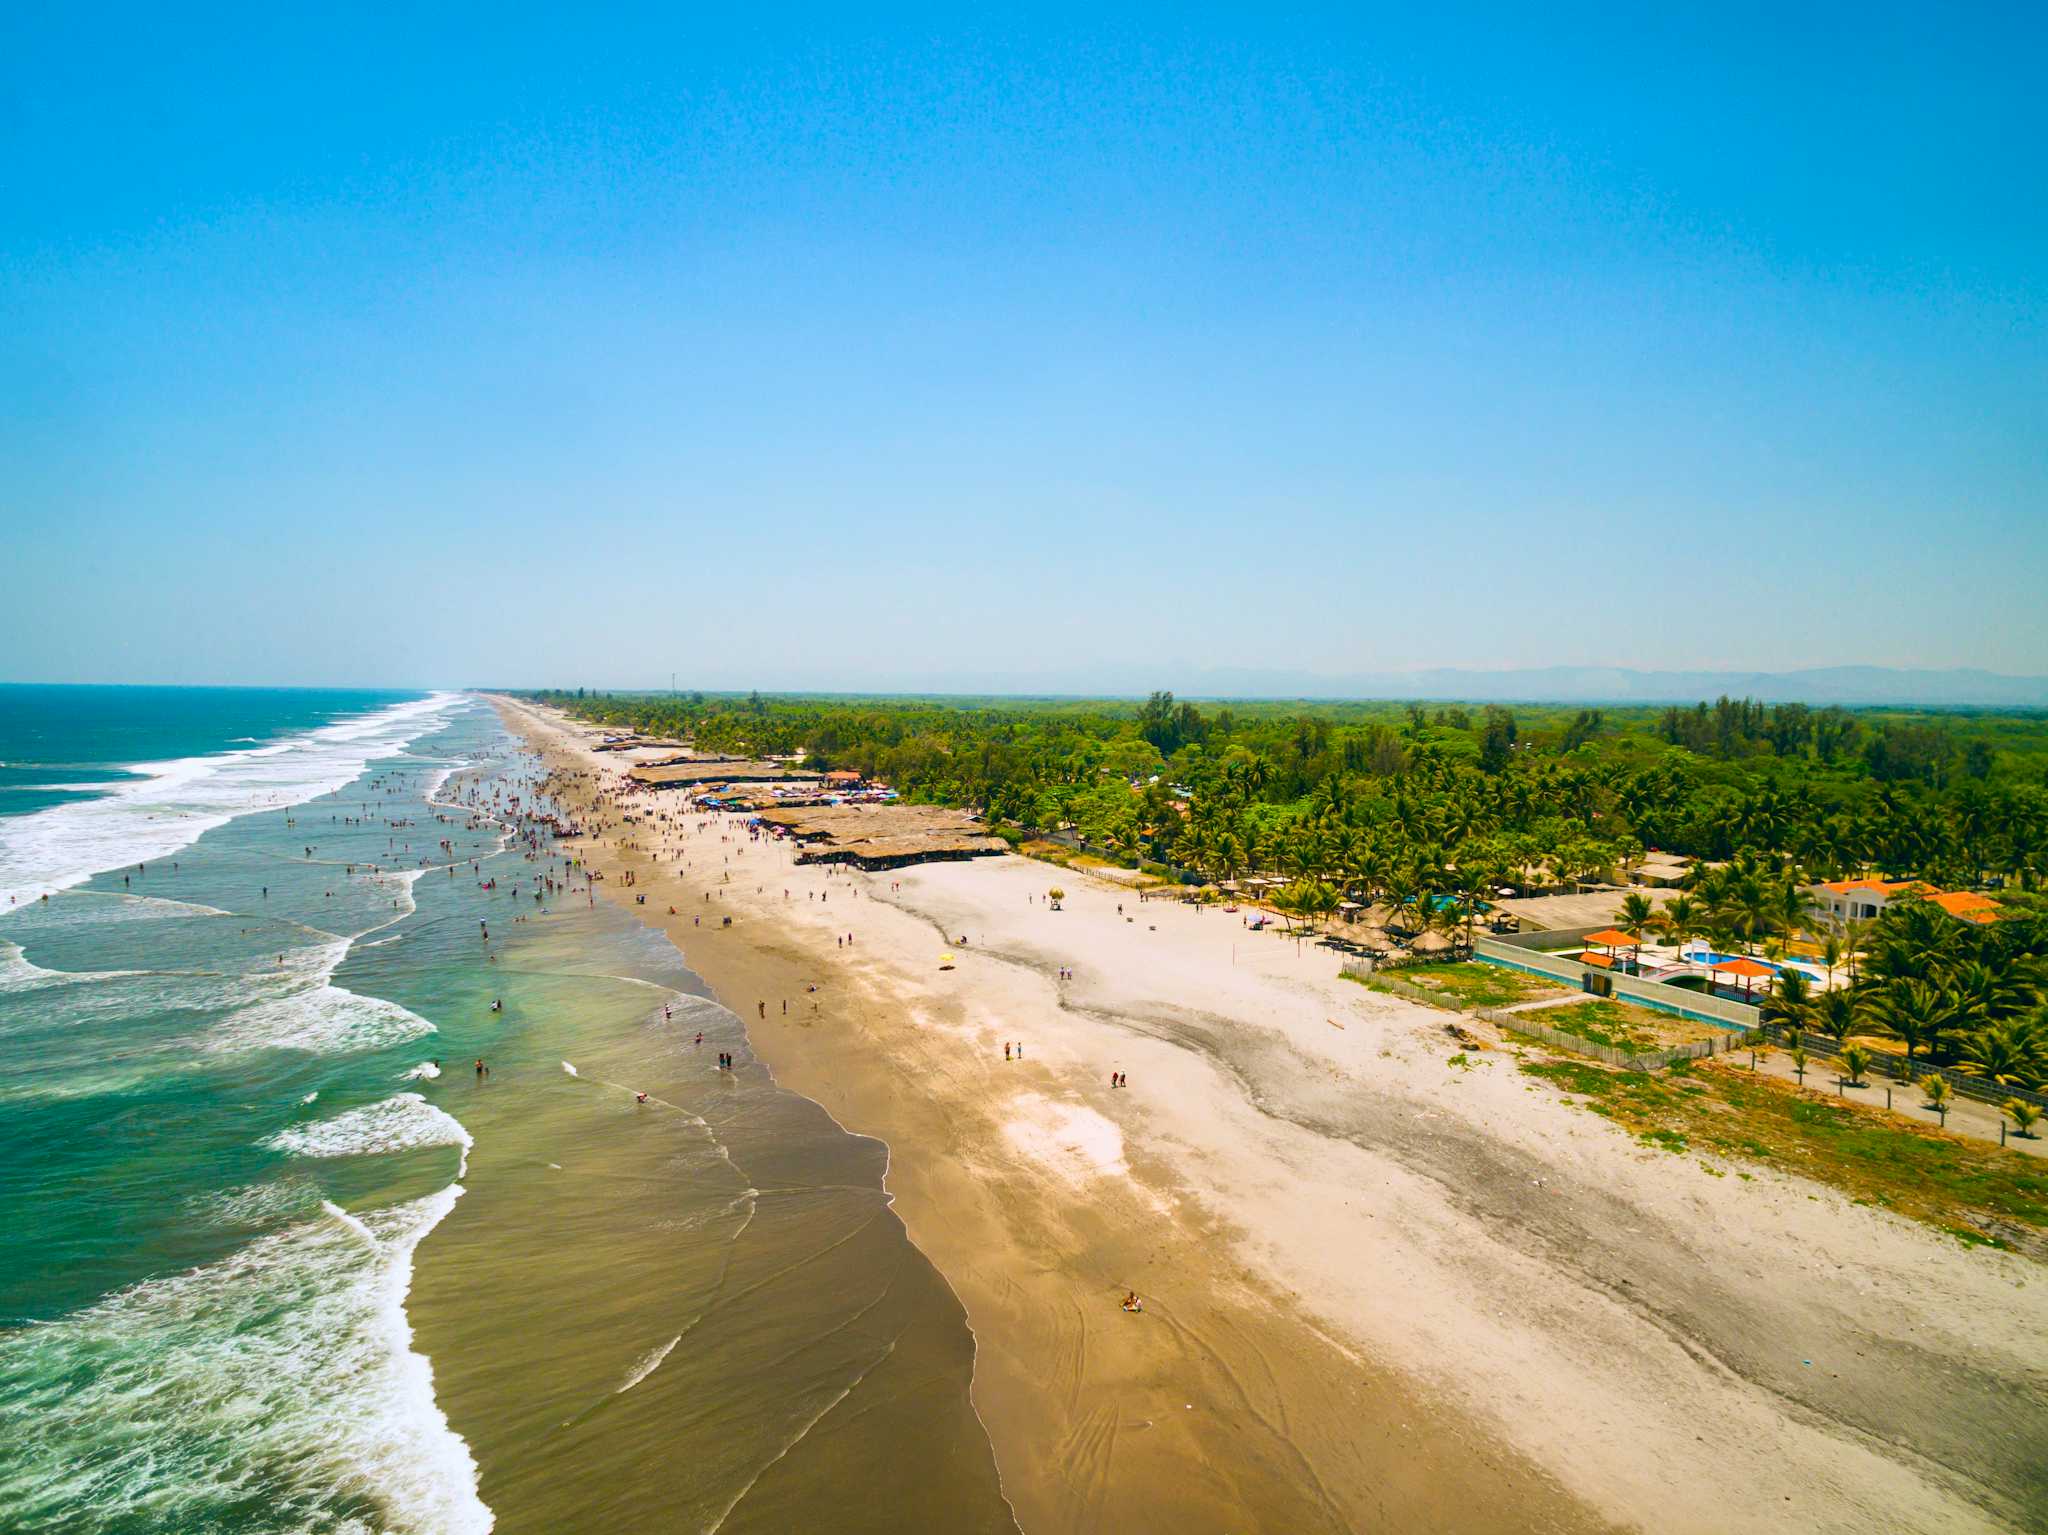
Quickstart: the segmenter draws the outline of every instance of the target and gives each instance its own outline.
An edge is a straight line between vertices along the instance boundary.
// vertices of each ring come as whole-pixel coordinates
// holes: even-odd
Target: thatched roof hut
[[[846,862],[868,870],[900,867],[919,862],[963,859],[1007,852],[1008,844],[990,834],[966,812],[922,804],[787,806],[761,813],[762,824],[782,828],[807,845],[798,861],[810,863]]]

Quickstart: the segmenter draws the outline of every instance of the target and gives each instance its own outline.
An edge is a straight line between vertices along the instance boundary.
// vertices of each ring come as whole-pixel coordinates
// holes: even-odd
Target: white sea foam
[[[231,914],[211,905],[126,892],[82,891],[49,903],[36,902],[31,912],[23,913],[37,931],[79,926],[101,927],[114,922],[156,921],[180,917],[224,917]]]
[[[453,1208],[459,1185],[420,1200],[355,1217],[339,1210],[253,1241],[222,1262],[120,1291],[83,1311],[0,1338],[0,1399],[9,1402],[8,1452],[0,1457],[0,1502],[17,1528],[216,1528],[227,1509],[262,1507],[266,1530],[335,1529],[332,1509],[368,1502],[376,1529],[400,1535],[486,1535],[494,1520],[479,1495],[476,1462],[435,1401],[430,1361],[414,1351],[404,1305],[418,1242]]]
[[[416,1065],[403,1074],[406,1079],[436,1079],[442,1075],[442,1068],[431,1060]]]
[[[358,994],[330,983],[240,1009],[218,1023],[206,1037],[206,1048],[218,1052],[263,1049],[299,1050],[321,1055],[381,1049],[436,1032],[436,1025],[392,1001]]]
[[[189,1205],[195,1212],[219,1224],[257,1227],[271,1225],[288,1216],[302,1216],[316,1206],[320,1198],[317,1186],[308,1180],[295,1177],[286,1177],[259,1184],[250,1185],[195,1199]]]
[[[103,798],[55,806],[0,822],[0,910],[9,896],[20,902],[81,883],[100,872],[164,858],[189,845],[206,831],[245,814],[299,804],[347,785],[369,762],[395,754],[469,705],[460,694],[440,693],[304,732],[277,743],[197,757],[130,765],[142,778],[121,784]]]
[[[275,1149],[306,1157],[329,1158],[396,1152],[437,1145],[455,1145],[462,1155],[458,1174],[466,1172],[466,1158],[474,1140],[458,1120],[417,1094],[408,1092],[325,1119],[284,1129],[263,1142]]]
[[[656,1370],[680,1341],[682,1335],[678,1334],[663,1344],[643,1355],[628,1372],[622,1383],[615,1390],[615,1394],[622,1394],[642,1382]]]
[[[27,960],[21,946],[0,938],[0,993],[34,991],[54,987],[71,986],[134,975],[142,972],[116,971],[71,972],[46,969]]]
[[[572,1077],[579,1077],[580,1074],[577,1068],[571,1063],[565,1060],[560,1063],[563,1071],[568,1075]]]

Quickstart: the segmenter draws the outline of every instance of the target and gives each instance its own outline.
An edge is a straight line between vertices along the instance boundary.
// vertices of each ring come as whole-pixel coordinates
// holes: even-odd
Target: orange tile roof
[[[1844,894],[1864,890],[1887,894],[1909,888],[1918,882],[1912,881],[1888,881],[1877,878],[1864,877],[1822,883],[1819,888],[1837,894]]]
[[[1613,956],[1590,951],[1586,951],[1579,955],[1580,962],[1589,966],[1600,968],[1611,968],[1615,961]]]
[[[1584,941],[1590,944],[1607,947],[1640,947],[1640,939],[1613,928],[1588,934]]]
[[[1887,896],[1905,893],[1914,894],[1940,907],[1953,916],[1978,923],[1998,920],[1998,904],[1985,896],[1972,892],[1946,892],[1924,881],[1916,880],[1886,881],[1872,877],[1822,883],[1818,888],[1836,894],[1846,894],[1858,891],[1873,891]]]
[[[1996,902],[1980,894],[1969,892],[1944,893],[1936,891],[1927,898],[1952,916],[1979,923],[1997,920],[1999,914]]]

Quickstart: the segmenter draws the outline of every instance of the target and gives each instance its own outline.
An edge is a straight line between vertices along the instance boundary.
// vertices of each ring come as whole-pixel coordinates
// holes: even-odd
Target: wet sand
[[[669,928],[697,971],[736,1009],[780,1079],[895,1149],[888,1182],[912,1237],[961,1296],[978,1341],[973,1394],[1025,1529],[1988,1529],[2024,1527],[2043,1513],[2048,1294],[2027,1259],[1975,1251],[1787,1176],[1739,1180],[1641,1145],[1518,1074],[1502,1051],[1455,1069],[1442,1015],[1337,981],[1333,958],[1096,880],[1009,857],[872,876],[828,875],[722,821],[709,834],[667,838],[692,868],[616,843],[655,840],[645,826],[606,831],[595,864],[638,873],[636,914]],[[503,704],[508,719],[566,770],[619,773],[558,722]],[[1035,898],[1055,882],[1074,894],[1060,914]],[[1117,1310],[1124,1287],[1146,1295],[1142,1319]],[[1004,1040],[1025,1041],[1023,1062],[1003,1062]]]
[[[1538,1469],[1315,1324],[1238,1259],[1229,1226],[1180,1190],[1170,1160],[1145,1157],[1113,1176],[1098,1176],[1087,1151],[1065,1152],[1057,1124],[1042,1145],[1011,1114],[1017,1097],[1049,1104],[1061,1087],[1052,1061],[1002,1063],[1000,1038],[980,1017],[971,984],[927,991],[868,958],[859,945],[885,908],[811,869],[788,870],[786,849],[741,843],[748,874],[769,872],[819,919],[814,933],[755,919],[734,888],[665,871],[643,854],[576,843],[632,911],[669,931],[691,966],[737,1014],[779,1081],[892,1147],[888,1184],[912,1237],[961,1296],[978,1343],[973,1397],[995,1446],[1004,1489],[1026,1531],[1342,1530],[1422,1526],[1468,1530],[1582,1530],[1605,1526]],[[938,962],[941,938],[919,919],[890,911],[912,947]],[[555,764],[588,766],[510,709],[507,722],[547,748]],[[842,903],[857,944],[834,950],[824,914]],[[1117,1302],[1129,1287],[1146,1297],[1143,1317],[1125,1316]],[[713,834],[701,857],[733,851]],[[802,901],[806,888],[832,897],[822,906]],[[639,882],[628,892],[617,876],[630,867]],[[1084,1121],[1071,1128],[1082,1143],[1096,1127]]]
[[[778,1534],[793,1529],[1014,1531],[985,1434],[968,1398],[974,1349],[958,1299],[909,1241],[883,1187],[886,1147],[845,1133],[819,1106],[773,1083],[752,1057],[740,1021],[701,994],[672,946],[609,904],[562,892],[546,907],[514,892],[546,868],[513,852],[484,866],[502,887],[443,920],[438,890],[427,888],[429,919],[407,942],[448,953],[422,973],[450,990],[431,1010],[464,1024],[436,1037],[455,1057],[422,1090],[458,1116],[475,1139],[461,1199],[419,1254],[406,1312],[433,1371],[434,1398],[475,1459],[481,1496],[502,1535],[580,1530]],[[480,953],[477,914],[488,915],[496,963]],[[488,1078],[469,1070],[470,1054],[488,1057]],[[915,1445],[915,1475],[897,1463]]]

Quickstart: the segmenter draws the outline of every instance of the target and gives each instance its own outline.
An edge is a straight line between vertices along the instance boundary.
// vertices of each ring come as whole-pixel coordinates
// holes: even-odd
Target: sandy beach
[[[683,817],[674,792],[634,802],[677,822],[606,826],[573,845],[631,912],[668,932],[783,1083],[891,1149],[888,1185],[911,1237],[960,1296],[978,1343],[972,1397],[992,1439],[1005,1490],[1024,1530],[2002,1530],[2048,1523],[2048,1288],[2031,1259],[1976,1249],[1789,1175],[1652,1149],[1517,1070],[1513,1054],[1452,1038],[1447,1015],[1340,980],[1335,957],[1204,911],[1010,855],[871,875],[795,864],[789,845],[749,839],[738,817]],[[503,718],[560,772],[612,789],[628,764],[588,749],[589,733],[525,703],[494,699]],[[1128,1289],[1145,1298],[1141,1317],[1117,1305]]]

